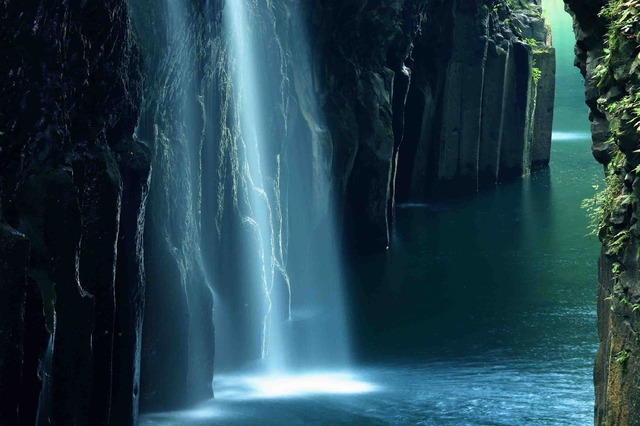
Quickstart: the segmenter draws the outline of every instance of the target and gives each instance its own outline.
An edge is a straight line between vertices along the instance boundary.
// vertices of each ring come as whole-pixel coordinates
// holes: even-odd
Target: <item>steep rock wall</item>
[[[533,168],[545,167],[549,163],[555,80],[555,52],[550,46],[550,34],[541,15],[540,2],[512,2],[510,9],[505,2],[435,1],[425,2],[316,2],[311,8],[312,44],[324,68],[317,76],[334,146],[334,173],[338,181],[348,238],[360,250],[378,250],[387,246],[394,202],[421,201],[431,197],[444,197],[475,191],[480,187],[527,174]]]
[[[580,1],[564,0],[573,16],[576,39],[576,63],[585,78],[586,102],[589,107],[592,127],[594,157],[605,166],[606,187],[585,205],[591,210],[594,231],[603,243],[599,264],[598,309],[598,331],[600,342],[594,370],[594,379],[596,398],[595,425],[640,425],[640,343],[638,339],[640,299],[638,248],[638,201],[640,197],[640,179],[637,175],[640,162],[637,151],[640,146],[640,130],[637,126],[639,118],[640,74],[638,70],[637,52],[640,45],[637,35],[640,31],[638,24],[640,3],[602,0]]]
[[[421,24],[427,3],[398,1],[316,1],[310,7],[311,43],[321,70],[316,77],[321,91],[319,96],[324,102],[323,106],[334,145],[333,173],[336,177],[339,203],[345,213],[345,226],[350,232],[349,238],[360,249],[381,249],[388,245],[388,206],[391,199],[392,164],[395,156],[395,140],[400,140],[403,126],[404,102],[408,88],[409,70],[404,64],[411,52],[412,42]]]
[[[178,1],[171,3],[130,0],[145,59],[145,89],[143,110],[138,129],[139,137],[148,142],[153,152],[153,173],[145,233],[147,279],[141,387],[142,408],[147,411],[181,407],[211,397],[215,339],[220,342],[216,355],[219,363],[226,367],[243,365],[261,358],[265,350],[264,330],[275,297],[287,297],[288,279],[286,260],[288,246],[287,157],[284,146],[289,145],[301,110],[289,111],[290,93],[282,34],[286,34],[289,22],[282,2],[251,1],[246,3],[253,49],[261,55],[255,61],[260,64],[260,93],[255,94],[256,110],[269,112],[261,119],[268,124],[259,135],[243,135],[241,98],[238,94],[240,64],[234,52],[233,28],[225,27],[225,1]],[[260,138],[259,167],[249,161],[257,149],[254,137]],[[220,321],[214,326],[213,292]]]
[[[130,219],[142,217],[149,164],[147,149],[132,136],[140,105],[140,59],[131,30],[125,1],[97,3],[42,1],[29,2],[5,1],[0,4],[2,51],[0,92],[3,100],[0,110],[0,196],[2,209],[0,296],[4,305],[1,312],[2,342],[0,376],[0,424],[90,424],[108,424],[112,415],[133,419],[137,409],[132,392],[112,397],[122,386],[135,387],[135,377],[120,362],[128,362],[139,353],[140,329],[129,325],[141,320],[141,311],[130,311],[127,294],[143,286],[140,232],[144,222]],[[115,334],[126,323],[127,340]]]
[[[550,46],[551,35],[544,22],[538,2],[511,2],[511,9],[499,2],[488,6],[470,2],[433,2],[433,8],[414,50],[413,82],[408,99],[412,116],[407,118],[407,126],[399,158],[399,173],[397,183],[398,201],[422,201],[430,197],[444,197],[475,191],[479,188],[526,174],[532,169],[546,166],[549,162],[555,78],[555,52]],[[533,69],[540,73],[534,78]]]

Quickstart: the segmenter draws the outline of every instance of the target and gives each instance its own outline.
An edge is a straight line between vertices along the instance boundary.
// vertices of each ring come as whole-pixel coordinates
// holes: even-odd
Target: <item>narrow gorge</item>
[[[640,2],[616,0],[114,0],[104,1],[0,0],[0,310],[0,425],[252,425],[331,424],[536,425],[591,424],[604,425],[640,425],[637,319],[640,306],[637,213],[640,185],[638,70]]]

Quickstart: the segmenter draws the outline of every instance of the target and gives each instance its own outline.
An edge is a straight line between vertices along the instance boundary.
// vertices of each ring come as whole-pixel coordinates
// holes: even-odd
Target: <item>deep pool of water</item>
[[[401,424],[450,425],[586,425],[592,422],[593,405],[592,366],[597,345],[595,305],[597,242],[586,237],[586,218],[579,208],[581,200],[593,194],[592,184],[598,184],[601,174],[590,155],[588,134],[558,135],[554,144],[552,167],[520,182],[506,184],[463,200],[444,203],[404,206],[399,209],[391,249],[386,253],[361,260],[353,285],[361,289],[353,315],[361,320],[353,324],[356,349],[362,365],[347,372],[307,372],[300,376],[278,377],[222,376],[215,378],[216,399],[186,412],[147,415],[141,424],[184,425],[378,425]]]

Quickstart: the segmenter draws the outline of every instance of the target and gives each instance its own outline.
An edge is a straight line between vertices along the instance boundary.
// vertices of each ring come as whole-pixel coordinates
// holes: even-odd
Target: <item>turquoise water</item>
[[[591,184],[599,180],[600,172],[590,156],[587,138],[556,140],[552,167],[521,182],[507,184],[455,203],[406,206],[400,209],[391,247],[387,253],[362,260],[352,284],[362,290],[353,297],[361,302],[352,311],[361,320],[354,325],[360,366],[347,372],[308,372],[297,377],[277,377],[259,382],[250,376],[219,376],[216,380],[216,399],[186,412],[149,415],[144,424],[235,425],[505,425],[591,425],[593,409],[592,367],[597,345],[595,303],[597,242],[585,237],[586,221],[579,207],[580,201],[592,193]]]

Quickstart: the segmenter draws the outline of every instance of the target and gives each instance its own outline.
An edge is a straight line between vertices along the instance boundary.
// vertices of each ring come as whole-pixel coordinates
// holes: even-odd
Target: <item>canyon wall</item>
[[[94,2],[8,1],[0,3],[0,36],[2,40],[0,127],[0,301],[0,424],[109,424],[113,412],[119,410],[129,422],[134,418],[135,370],[139,360],[143,297],[142,231],[150,161],[148,148],[133,136],[141,103],[140,60],[125,1]]]
[[[551,34],[543,19],[539,1],[493,2],[435,0],[427,2],[384,1],[376,2],[316,2],[311,8],[312,45],[323,65],[317,78],[335,148],[334,174],[339,180],[348,236],[358,250],[380,250],[388,246],[394,202],[422,202],[433,197],[449,197],[476,191],[481,187],[522,176],[549,163],[555,82],[555,51],[550,45]],[[340,40],[353,40],[347,45]]]
[[[597,354],[594,376],[596,398],[595,425],[640,425],[640,343],[638,339],[640,303],[640,266],[638,259],[640,180],[639,176],[640,120],[640,76],[637,53],[640,43],[637,36],[640,32],[640,3],[636,1],[626,2],[614,0],[564,0],[573,16],[576,39],[576,63],[585,78],[586,90],[586,102],[589,107],[592,126],[594,157],[604,165],[606,184],[593,199],[584,202],[592,217],[593,231],[603,243],[599,264],[598,309],[598,329],[600,344]]]
[[[536,1],[459,1],[246,0],[247,28],[234,28],[228,2],[217,0],[70,2],[6,0],[0,4],[3,48],[0,117],[0,328],[0,424],[136,424],[139,411],[169,410],[211,397],[215,339],[217,361],[228,367],[247,364],[270,351],[266,331],[272,322],[287,318],[287,303],[299,295],[308,276],[329,279],[322,261],[314,258],[320,236],[337,231],[347,250],[379,250],[387,247],[394,203],[462,193],[524,174],[549,162],[554,57]],[[237,32],[245,30],[258,70],[244,69],[237,55]],[[256,72],[256,88],[247,104],[238,76]],[[261,112],[259,127],[251,133],[244,122],[248,108]]]
[[[412,83],[408,92],[404,133],[399,147],[396,187],[396,202],[419,202],[431,197],[449,197],[475,191],[482,187],[528,174],[531,170],[546,166],[549,162],[555,81],[555,52],[550,45],[551,34],[542,17],[539,2],[512,2],[511,11],[499,3],[480,7],[472,2],[447,2],[431,2],[431,9],[412,54]]]

